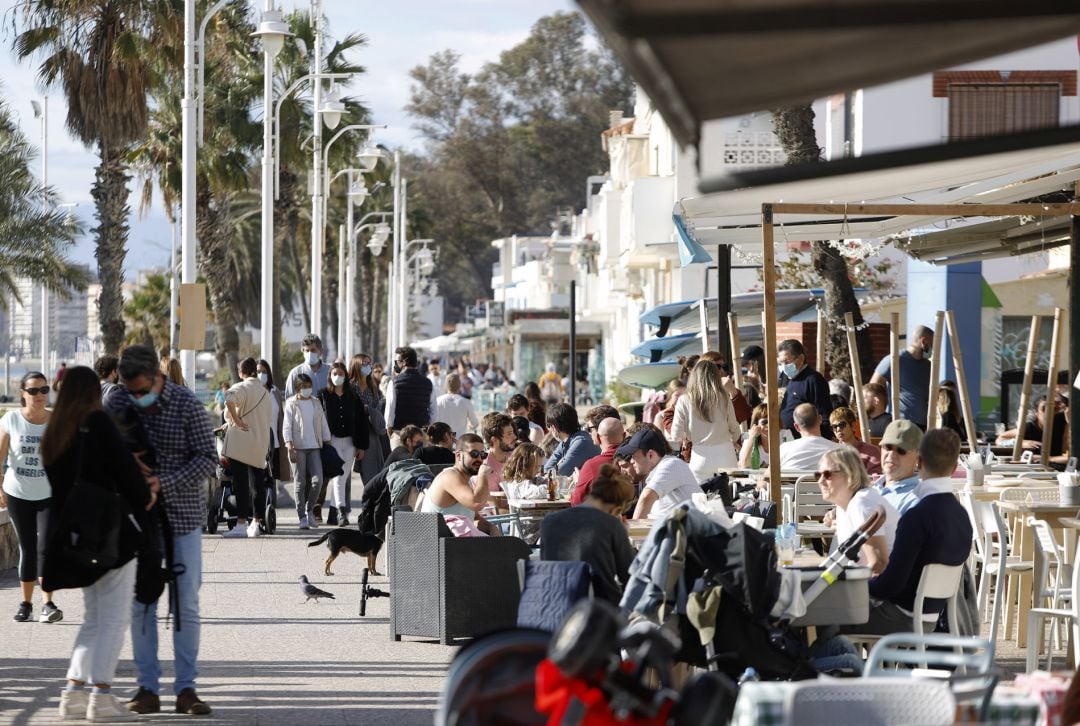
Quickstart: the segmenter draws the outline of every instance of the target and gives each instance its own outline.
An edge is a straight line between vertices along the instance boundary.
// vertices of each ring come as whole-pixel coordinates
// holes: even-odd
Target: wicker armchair
[[[392,515],[388,547],[391,605],[390,626],[392,639],[396,641],[403,635],[437,638],[446,645],[459,638],[474,637],[493,630],[515,626],[520,595],[516,561],[529,558],[530,549],[524,541],[514,537],[454,538],[440,514],[399,511]]]

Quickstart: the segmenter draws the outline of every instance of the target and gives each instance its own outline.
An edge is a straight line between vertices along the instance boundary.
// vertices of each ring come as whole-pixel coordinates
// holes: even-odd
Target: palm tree
[[[75,220],[56,206],[56,195],[52,189],[46,189],[36,182],[29,168],[34,152],[24,137],[5,102],[0,99],[0,306],[6,307],[11,298],[19,299],[15,283],[15,277],[30,277],[66,297],[71,289],[85,289],[87,282],[86,269],[70,264],[62,255],[71,246],[80,230]]]
[[[124,315],[128,325],[126,343],[150,345],[155,351],[168,346],[170,337],[169,323],[170,319],[170,286],[164,274],[150,274],[144,284],[136,290],[124,307]]]
[[[128,146],[145,133],[148,116],[147,94],[152,82],[151,64],[160,38],[178,37],[170,2],[156,0],[19,0],[14,12],[16,28],[15,51],[20,60],[36,54],[45,56],[37,75],[46,87],[61,86],[68,105],[67,127],[82,143],[95,148],[99,159],[92,190],[98,226],[94,228],[98,277],[102,287],[98,305],[103,342],[106,352],[117,353],[124,339],[121,288],[128,233],[128,167],[124,156]]]

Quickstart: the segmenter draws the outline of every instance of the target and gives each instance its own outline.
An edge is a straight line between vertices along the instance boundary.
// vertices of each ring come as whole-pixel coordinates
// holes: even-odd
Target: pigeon
[[[309,600],[313,599],[318,603],[320,598],[331,599],[336,599],[333,594],[320,589],[309,582],[307,576],[301,575],[299,579],[302,591],[306,598],[304,602],[306,604]]]

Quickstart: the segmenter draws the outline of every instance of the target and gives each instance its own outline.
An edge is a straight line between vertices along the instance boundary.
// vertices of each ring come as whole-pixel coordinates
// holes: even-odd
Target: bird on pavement
[[[320,589],[309,582],[307,576],[301,575],[299,580],[302,591],[306,598],[304,604],[313,599],[318,603],[320,598],[331,599],[336,599],[333,594]]]

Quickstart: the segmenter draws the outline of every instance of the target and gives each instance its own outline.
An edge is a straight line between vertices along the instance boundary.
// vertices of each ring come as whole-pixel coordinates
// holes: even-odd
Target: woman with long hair
[[[517,445],[505,463],[501,485],[509,499],[546,499],[548,495],[547,484],[538,479],[545,458],[544,452],[540,447],[530,443],[522,443]]]
[[[134,715],[110,693],[123,640],[130,624],[136,575],[136,555],[141,543],[142,525],[138,529],[129,523],[129,518],[145,523],[145,512],[152,507],[157,495],[149,486],[113,421],[101,408],[100,382],[91,368],[76,366],[67,371],[54,410],[56,415],[41,440],[41,456],[54,492],[50,520],[58,523],[72,488],[90,486],[116,493],[121,525],[117,561],[103,574],[88,574],[84,567],[65,561],[59,540],[52,541],[45,563],[44,581],[60,587],[81,587],[85,604],[85,617],[76,637],[67,674],[67,683],[61,694],[60,713],[61,720],[121,721],[134,720]]]
[[[769,461],[768,422],[768,405],[763,403],[756,406],[752,412],[750,422],[750,426],[745,440],[740,451],[738,463],[739,467],[756,470],[766,467]]]
[[[329,385],[318,395],[323,405],[331,435],[331,443],[345,465],[341,474],[326,481],[319,495],[316,514],[317,519],[328,489],[331,494],[332,507],[328,510],[326,520],[328,525],[348,526],[347,516],[351,508],[351,481],[354,461],[361,461],[365,456],[367,448],[370,444],[368,414],[364,404],[348,380],[348,372],[344,363],[335,361],[330,368]]]
[[[370,481],[384,466],[386,457],[390,451],[389,439],[386,435],[386,425],[384,414],[386,400],[374,377],[374,367],[371,356],[365,353],[358,353],[351,358],[349,368],[349,379],[353,390],[360,399],[365,404],[369,419],[369,443],[366,454],[360,462],[360,472],[363,483]]]
[[[13,619],[18,622],[31,621],[33,591],[43,563],[48,533],[48,515],[52,494],[50,482],[40,460],[40,444],[51,415],[47,408],[50,386],[43,373],[29,370],[20,380],[20,408],[6,413],[0,421],[0,460],[6,464],[0,495],[0,507],[7,508],[18,541],[19,553],[18,574],[22,599]],[[42,591],[43,605],[40,622],[58,622],[64,615],[52,601],[50,592]]]
[[[962,441],[966,439],[966,433],[964,426],[958,394],[955,388],[955,383],[948,381],[943,381],[939,389],[935,403],[941,422],[941,427],[951,429],[959,435]]]
[[[737,443],[742,433],[728,394],[723,387],[719,368],[709,360],[699,360],[691,370],[687,383],[686,392],[676,404],[670,435],[674,440],[692,445],[689,464],[698,482],[703,482],[715,475],[720,468],[733,468],[737,466]]]
[[[183,377],[181,365],[179,360],[168,356],[163,356],[159,363],[161,371],[169,381],[178,385],[186,385]]]

